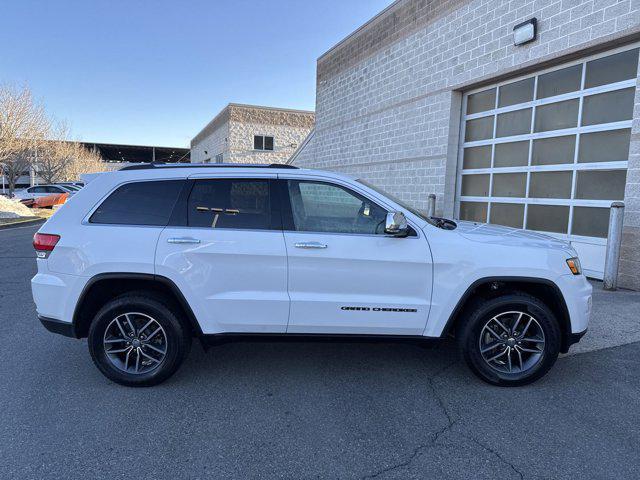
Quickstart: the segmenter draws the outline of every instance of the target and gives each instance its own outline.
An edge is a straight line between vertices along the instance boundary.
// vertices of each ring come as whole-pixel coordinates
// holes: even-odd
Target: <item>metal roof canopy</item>
[[[142,146],[111,144],[88,142],[80,142],[86,147],[90,149],[95,148],[100,154],[104,161],[111,162],[146,163],[155,161],[160,162],[190,162],[190,148],[179,148],[152,146]]]

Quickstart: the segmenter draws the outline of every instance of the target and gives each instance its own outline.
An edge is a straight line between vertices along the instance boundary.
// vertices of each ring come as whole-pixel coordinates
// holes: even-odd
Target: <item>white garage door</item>
[[[569,240],[579,253],[586,273],[595,278],[602,277],[610,205],[612,201],[623,200],[630,141],[638,63],[638,48],[627,47],[524,77],[466,93],[463,102],[462,135],[455,211],[461,219],[492,223],[538,231]]]

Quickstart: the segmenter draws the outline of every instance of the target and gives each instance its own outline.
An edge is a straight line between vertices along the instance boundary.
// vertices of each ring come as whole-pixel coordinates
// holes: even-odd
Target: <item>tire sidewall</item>
[[[161,383],[174,373],[188,352],[188,346],[190,339],[186,334],[184,327],[175,315],[169,308],[152,298],[141,296],[124,296],[107,303],[96,315],[90,327],[88,338],[89,351],[94,362],[101,372],[108,378],[117,383],[129,386],[151,386]],[[129,312],[138,312],[148,315],[158,322],[164,329],[167,339],[167,352],[161,364],[150,372],[141,374],[129,374],[122,371],[112,364],[105,351],[103,341],[105,330],[112,320],[118,316]]]
[[[532,383],[547,373],[557,359],[560,350],[561,338],[560,328],[555,317],[548,307],[538,300],[532,297],[514,294],[496,298],[481,304],[472,312],[464,329],[461,341],[463,354],[466,362],[474,373],[483,380],[494,385],[505,386],[519,386]],[[497,314],[513,310],[522,311],[534,317],[540,325],[545,335],[545,343],[544,352],[539,362],[532,368],[523,373],[514,374],[500,373],[490,367],[486,362],[480,352],[479,340],[482,329],[488,320]]]

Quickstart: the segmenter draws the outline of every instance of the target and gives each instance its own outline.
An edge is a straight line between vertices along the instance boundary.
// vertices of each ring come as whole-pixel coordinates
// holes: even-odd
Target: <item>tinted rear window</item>
[[[267,230],[272,228],[271,207],[269,180],[263,179],[220,179],[218,180],[202,180],[196,181],[188,201],[188,226],[195,227],[244,229],[263,229]]]
[[[92,215],[90,219],[90,223],[107,224],[136,225],[166,226],[170,218],[174,206],[184,183],[182,180],[172,180],[170,181],[153,181],[129,183],[120,187],[109,196]]]

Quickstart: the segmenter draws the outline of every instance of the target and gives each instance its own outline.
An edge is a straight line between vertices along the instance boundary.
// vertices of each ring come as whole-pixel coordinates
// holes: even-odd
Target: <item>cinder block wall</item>
[[[411,202],[418,208],[426,209],[427,194],[434,193],[438,196],[437,214],[453,215],[458,148],[461,90],[541,68],[640,38],[640,0],[401,0],[318,59],[315,137],[296,158],[295,165],[334,170],[361,176]],[[624,285],[640,289],[640,194],[638,187],[640,160],[640,107],[636,106],[626,199],[627,206],[622,279]],[[538,41],[515,48],[512,35],[513,26],[534,16],[540,24]]]

